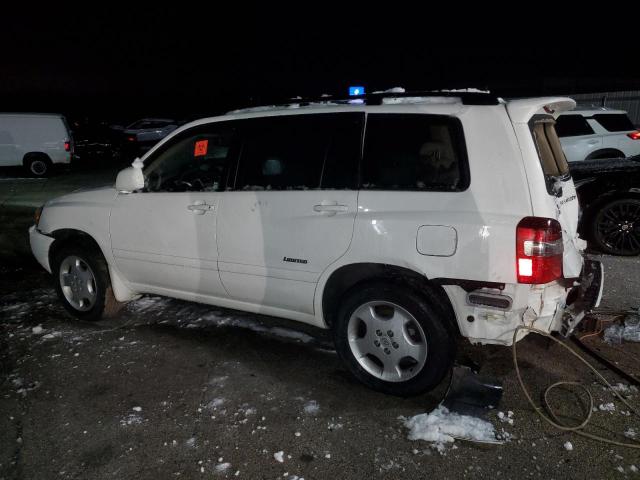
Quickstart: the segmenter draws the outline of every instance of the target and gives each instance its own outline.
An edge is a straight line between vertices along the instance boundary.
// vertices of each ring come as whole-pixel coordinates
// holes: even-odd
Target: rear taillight
[[[127,141],[131,142],[135,142],[137,140],[136,136],[127,136]]]
[[[640,140],[640,131],[635,131],[627,134],[627,136],[633,140]]]
[[[71,142],[69,141],[65,141],[64,144],[64,149],[66,152],[70,152],[71,148]]]
[[[516,237],[516,267],[518,283],[531,284],[544,284],[562,278],[563,250],[562,231],[561,225],[557,220],[538,217],[524,217],[517,226]]]

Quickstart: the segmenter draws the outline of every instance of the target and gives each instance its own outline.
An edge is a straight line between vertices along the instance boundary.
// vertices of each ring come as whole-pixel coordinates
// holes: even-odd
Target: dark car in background
[[[175,130],[182,123],[173,119],[163,118],[143,118],[130,124],[123,129],[121,136],[123,144],[123,151],[126,157],[135,157],[143,154],[159,141]]]
[[[605,253],[615,255],[640,255],[640,155],[624,159],[600,159],[569,163],[581,207],[580,228],[581,236],[589,241],[592,246]]]

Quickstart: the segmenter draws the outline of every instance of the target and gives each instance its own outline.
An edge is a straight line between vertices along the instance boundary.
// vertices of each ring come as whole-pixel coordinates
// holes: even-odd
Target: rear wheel
[[[112,290],[106,262],[100,251],[96,248],[83,242],[74,242],[61,247],[55,252],[52,264],[56,291],[66,310],[75,317],[87,320],[97,320],[115,315],[123,305],[115,299]]]
[[[24,164],[27,169],[32,176],[39,177],[45,177],[50,175],[52,168],[52,164],[50,160],[46,155],[42,154],[30,154],[25,157]]]
[[[623,255],[627,256],[640,254],[640,200],[633,198],[623,198],[606,203],[600,207],[593,217],[591,228],[592,238],[598,249],[606,253],[614,255]]]
[[[404,286],[382,283],[371,283],[353,288],[344,298],[334,329],[335,342],[338,353],[353,375],[369,387],[390,394],[404,396],[419,394],[435,388],[445,376],[454,360],[455,343],[445,324],[444,315],[437,306],[437,302],[427,294],[421,295]]]

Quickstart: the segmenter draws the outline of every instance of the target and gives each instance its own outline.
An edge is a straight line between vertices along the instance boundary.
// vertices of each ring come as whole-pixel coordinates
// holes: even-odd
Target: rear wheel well
[[[443,288],[430,282],[427,277],[413,270],[393,265],[374,263],[357,263],[341,267],[331,274],[324,287],[322,299],[323,316],[326,323],[331,328],[335,325],[336,315],[339,309],[342,298],[349,291],[359,285],[375,281],[379,281],[404,285],[421,295],[428,291],[439,304],[434,306],[440,310],[447,320],[445,323],[452,334],[460,334],[456,321],[455,313],[448,297]]]
[[[53,232],[50,235],[55,239],[49,250],[49,261],[50,265],[54,265],[52,262],[56,254],[61,248],[71,244],[79,244],[85,247],[88,247],[98,252],[104,257],[102,250],[94,238],[90,235],[82,231],[73,229],[61,229]]]
[[[615,158],[622,158],[626,157],[624,153],[618,149],[608,148],[597,150],[589,154],[586,158],[586,160],[598,159]]]
[[[48,154],[47,154],[43,152],[39,152],[35,151],[37,152],[27,152],[23,157],[23,166],[27,166],[29,161],[36,159],[41,159],[47,161],[48,163],[52,163],[52,161]]]

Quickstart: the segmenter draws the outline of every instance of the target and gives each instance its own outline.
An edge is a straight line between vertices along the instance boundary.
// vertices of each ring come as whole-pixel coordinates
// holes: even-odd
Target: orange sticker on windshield
[[[194,152],[194,156],[203,156],[207,154],[208,146],[208,140],[204,140],[196,141],[195,144]]]

